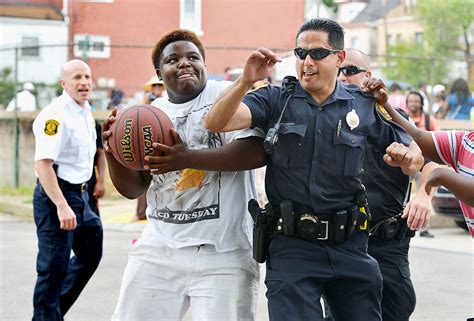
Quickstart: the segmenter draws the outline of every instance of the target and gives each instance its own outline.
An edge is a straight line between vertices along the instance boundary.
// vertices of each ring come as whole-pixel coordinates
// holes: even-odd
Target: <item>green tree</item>
[[[446,77],[448,73],[448,67],[445,60],[434,59],[430,59],[430,57],[438,55],[430,55],[429,49],[414,42],[404,41],[389,47],[391,55],[387,60],[386,66],[382,68],[382,70],[385,76],[390,79],[409,83],[415,86],[422,82],[429,83],[442,83],[446,81]]]
[[[429,48],[433,51],[438,53],[438,56],[462,56],[467,63],[468,79],[471,84],[474,84],[473,71],[474,73],[474,58],[471,53],[472,38],[474,35],[473,29],[474,15],[474,0],[451,0],[447,1],[433,0],[419,0],[417,3],[416,14],[424,26],[424,38]]]
[[[5,69],[0,70],[0,109],[7,106],[7,105],[13,97],[15,93],[14,88],[14,83],[11,78],[12,78],[12,70],[9,68],[3,68]]]

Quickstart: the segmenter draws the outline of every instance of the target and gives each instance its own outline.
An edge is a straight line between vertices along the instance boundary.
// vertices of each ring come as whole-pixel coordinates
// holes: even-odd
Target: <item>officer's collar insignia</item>
[[[360,121],[359,117],[354,109],[351,110],[351,111],[347,113],[346,118],[346,122],[350,128],[352,130],[358,126],[360,122]]]
[[[387,120],[392,120],[391,116],[388,113],[384,107],[384,106],[378,103],[377,102],[375,106],[377,111]]]
[[[44,130],[45,134],[49,135],[50,136],[57,134],[58,129],[59,125],[59,122],[53,119],[49,119],[51,120],[47,120],[45,124],[45,128]]]
[[[269,86],[269,82],[265,81],[256,81],[252,87],[252,89],[247,92],[249,93],[254,92],[262,88],[268,87]]]

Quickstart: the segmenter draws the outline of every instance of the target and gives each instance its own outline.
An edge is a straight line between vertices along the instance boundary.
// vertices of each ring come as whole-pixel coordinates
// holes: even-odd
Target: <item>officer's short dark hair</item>
[[[296,36],[296,42],[301,33],[309,30],[313,31],[317,31],[326,32],[328,35],[328,42],[332,49],[343,50],[344,48],[344,31],[342,27],[335,21],[328,19],[309,19],[301,26]]]
[[[416,95],[420,98],[421,104],[422,107],[424,104],[424,99],[423,97],[419,92],[415,91],[410,91],[406,96],[406,104],[408,104],[408,97],[411,95]]]
[[[179,41],[188,41],[194,44],[198,49],[204,60],[205,60],[205,52],[203,44],[195,33],[189,30],[183,29],[176,29],[162,36],[155,46],[152,53],[152,61],[155,69],[159,69],[160,62],[162,58],[162,53],[166,46],[172,43]]]

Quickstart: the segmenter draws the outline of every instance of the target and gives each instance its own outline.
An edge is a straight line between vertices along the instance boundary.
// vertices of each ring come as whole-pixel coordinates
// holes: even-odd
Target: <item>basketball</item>
[[[170,130],[173,126],[172,122],[165,113],[158,108],[150,105],[142,104],[128,107],[118,112],[115,119],[110,128],[112,135],[108,141],[109,146],[116,160],[126,167],[135,170],[144,170],[145,163],[144,156],[160,156],[156,153],[151,143],[156,142],[170,146],[174,143]]]

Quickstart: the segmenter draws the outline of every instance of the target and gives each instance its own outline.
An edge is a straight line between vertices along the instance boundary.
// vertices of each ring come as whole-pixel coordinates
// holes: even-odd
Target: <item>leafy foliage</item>
[[[5,68],[1,70],[0,71],[0,106],[2,106],[6,107],[6,106],[10,101],[13,97],[15,92],[14,89],[14,83],[12,79],[12,70],[9,68]]]
[[[464,56],[468,66],[468,73],[471,84],[474,80],[472,73],[474,68],[473,63],[474,60],[471,52],[473,32],[474,12],[474,1],[470,0],[452,0],[448,1],[430,0],[418,0],[417,5],[416,14],[424,26],[424,37],[429,48],[439,56]]]
[[[446,81],[446,77],[448,73],[448,67],[445,60],[429,59],[431,53],[427,49],[413,42],[404,41],[390,47],[390,53],[399,58],[388,58],[386,66],[382,68],[383,72],[387,78],[403,82],[409,83],[415,86],[422,82],[429,83],[442,83]]]

